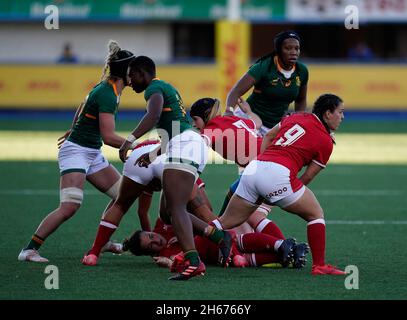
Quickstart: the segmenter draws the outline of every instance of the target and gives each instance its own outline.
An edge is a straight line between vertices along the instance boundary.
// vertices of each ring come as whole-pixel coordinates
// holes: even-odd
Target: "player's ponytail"
[[[107,72],[109,68],[110,64],[113,59],[121,49],[117,42],[114,40],[109,40],[108,47],[108,52],[109,52],[105,60],[105,64],[103,70],[101,78],[101,80],[104,80],[106,77]]]
[[[110,40],[108,44],[108,48],[109,52],[108,56],[106,58],[102,76],[101,80],[105,79],[107,74],[107,70],[109,70],[109,77],[114,77],[123,79],[125,85],[127,82],[127,70],[130,63],[135,57],[133,53],[127,50],[122,50],[116,41]]]

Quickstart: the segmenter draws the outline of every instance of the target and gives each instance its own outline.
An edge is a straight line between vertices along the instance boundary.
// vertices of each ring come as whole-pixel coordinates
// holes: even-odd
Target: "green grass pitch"
[[[180,283],[168,281],[169,271],[155,266],[150,257],[137,257],[125,254],[120,256],[109,254],[103,255],[98,266],[93,268],[82,266],[80,260],[93,241],[101,214],[108,201],[107,197],[98,193],[90,186],[86,186],[84,203],[75,216],[60,227],[43,245],[41,252],[59,271],[59,290],[47,290],[43,284],[47,276],[44,271],[47,264],[22,263],[17,261],[17,254],[27,242],[43,217],[58,205],[59,198],[58,185],[59,179],[57,162],[0,161],[0,217],[1,273],[0,288],[0,299],[76,299],[197,300],[284,300],[331,299],[336,300],[385,299],[406,300],[407,258],[405,247],[407,228],[406,195],[407,165],[367,165],[333,164],[323,171],[310,186],[317,196],[325,212],[327,223],[327,261],[343,268],[349,265],[357,265],[359,272],[359,289],[347,290],[344,284],[345,276],[311,276],[309,263],[303,270],[265,268],[225,269],[208,265],[206,276]],[[236,178],[237,168],[232,165],[208,165],[203,175],[207,188],[207,192],[215,210],[219,209],[228,186]],[[286,236],[293,236],[300,241],[306,241],[306,222],[276,208],[270,216],[281,228]],[[121,241],[139,226],[134,205],[123,220],[113,239]],[[158,193],[150,211],[153,222],[158,213]],[[405,124],[401,122],[396,130],[394,124],[389,125],[389,131],[406,133]],[[348,132],[363,131],[363,123],[356,126],[348,126]],[[1,128],[8,130],[16,127],[2,123]],[[115,161],[115,166],[121,171],[122,165]],[[63,131],[63,126],[49,129]],[[365,128],[370,131],[374,126],[367,124]],[[121,130],[128,130],[133,124],[129,124]],[[377,128],[383,129],[382,125],[378,123]],[[45,126],[38,126],[41,131]]]

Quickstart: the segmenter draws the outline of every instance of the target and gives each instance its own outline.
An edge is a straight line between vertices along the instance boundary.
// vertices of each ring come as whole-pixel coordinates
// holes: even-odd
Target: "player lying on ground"
[[[101,251],[117,228],[124,215],[129,209],[136,199],[147,189],[157,191],[161,190],[161,181],[166,155],[161,155],[146,167],[140,166],[135,163],[140,156],[156,149],[159,143],[155,142],[148,142],[139,144],[133,151],[125,163],[123,170],[123,176],[120,187],[118,197],[115,202],[105,213],[100,223],[96,237],[92,247],[84,257],[82,263],[89,266],[96,265]],[[199,231],[218,244],[223,245],[223,240],[227,240],[227,245],[231,246],[231,236],[228,232],[220,231],[212,226],[207,227],[206,223],[192,215],[193,223],[200,223],[202,227]],[[215,217],[205,205],[202,201],[196,201],[196,188],[194,193],[192,193],[193,201],[190,201],[188,205],[191,210],[208,221]],[[167,223],[171,223],[166,212],[165,202],[161,200],[160,207],[160,214]],[[223,259],[228,259],[230,248],[228,248]]]
[[[253,267],[273,263],[280,263],[283,267],[288,266],[290,254],[292,250],[294,253],[293,266],[296,268],[302,268],[306,261],[305,257],[308,252],[308,246],[304,243],[296,244],[294,239],[279,239],[273,232],[274,228],[269,228],[266,224],[261,232],[251,232],[237,235],[234,239],[231,257],[233,266],[238,267]],[[167,225],[158,217],[153,233],[140,230],[133,233],[131,237],[123,242],[123,251],[129,251],[135,255],[151,255],[157,264],[161,266],[168,267],[173,271],[178,270],[178,266],[182,263],[182,251],[176,238],[171,225]],[[195,245],[202,260],[205,264],[217,265],[221,256],[218,246],[206,238],[201,236],[194,236]]]

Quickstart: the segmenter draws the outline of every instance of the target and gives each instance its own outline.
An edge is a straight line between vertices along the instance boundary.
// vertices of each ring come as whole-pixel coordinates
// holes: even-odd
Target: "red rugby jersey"
[[[159,256],[170,258],[170,257],[182,252],[181,248],[171,225],[167,225],[158,217],[153,231],[162,235],[167,241],[167,245],[159,252]],[[219,259],[219,249],[218,245],[212,242],[208,239],[200,236],[195,236],[194,239],[195,245],[200,257],[204,263],[216,264]]]
[[[278,163],[290,169],[291,173],[291,177],[296,176],[301,169],[312,161],[325,168],[333,149],[333,142],[332,138],[316,115],[308,113],[296,113],[283,118],[280,124],[280,130],[273,142],[263,153],[259,155],[257,159],[263,161],[268,161]]]
[[[258,135],[254,121],[250,119],[246,119],[234,116],[216,116],[208,122],[206,126],[201,133],[210,143],[212,149],[226,159],[233,161],[240,166],[244,167],[259,154],[262,141],[262,138]]]
[[[182,250],[180,246],[177,238],[174,233],[172,225],[168,225],[163,222],[160,218],[157,218],[155,226],[153,232],[160,234],[167,240],[167,244],[165,248],[164,248],[159,252],[159,256],[168,257],[168,258],[181,252]]]

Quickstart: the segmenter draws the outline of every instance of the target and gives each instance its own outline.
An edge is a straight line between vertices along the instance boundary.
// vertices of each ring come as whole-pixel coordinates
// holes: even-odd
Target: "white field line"
[[[313,190],[313,192],[319,196],[369,196],[401,196],[406,194],[407,192],[402,190],[373,190],[339,189],[338,190],[332,189],[325,189],[323,190]],[[36,196],[40,196],[59,195],[59,189],[11,189],[9,190],[0,190],[0,195],[5,195]],[[87,195],[101,195],[102,193],[96,190],[92,189],[90,190],[86,190],[83,192]],[[213,194],[213,191],[207,189],[205,193]]]
[[[367,191],[359,190],[317,190],[316,193],[320,195],[325,195],[330,196],[334,195],[351,196],[399,196],[405,194],[401,191],[397,190],[365,190]],[[407,225],[407,220],[337,220],[327,220],[326,223],[332,225]],[[22,189],[20,190],[0,190],[0,195],[21,196],[59,196],[59,190],[51,189]],[[90,196],[101,195],[101,192],[94,190],[85,190],[85,195]]]
[[[332,225],[407,225],[407,220],[387,220],[389,221],[381,220],[327,220],[326,223]]]
[[[346,190],[342,189],[336,190],[330,189],[326,189],[328,190],[316,190],[313,192],[319,196],[335,196],[333,195],[340,196],[400,196],[406,193],[400,190],[356,190],[348,189]]]
[[[52,196],[59,195],[59,190],[55,189],[21,189],[19,190],[13,189],[9,190],[0,190],[0,195],[22,196]],[[85,195],[87,195],[92,196],[102,194],[102,193],[96,190],[86,190],[84,191]]]
[[[318,190],[310,189],[318,196],[336,196],[357,197],[366,196],[366,197],[389,196],[402,196],[407,194],[407,189],[406,191],[400,190],[377,190],[343,189],[324,189]],[[214,195],[215,191],[209,189],[205,189],[206,193],[210,195]],[[225,187],[225,194],[227,192]],[[0,193],[1,195],[1,190]]]
[[[383,196],[401,196],[407,193],[400,190],[364,190],[340,189],[336,190],[332,189],[325,189],[323,190],[313,190],[313,192],[319,196]],[[59,195],[59,190],[55,189],[11,189],[9,190],[0,190],[0,195],[9,195],[32,196],[40,196]],[[98,195],[102,193],[100,191],[94,190],[86,190],[83,192],[87,195]],[[210,190],[206,190],[206,193],[214,193]]]

